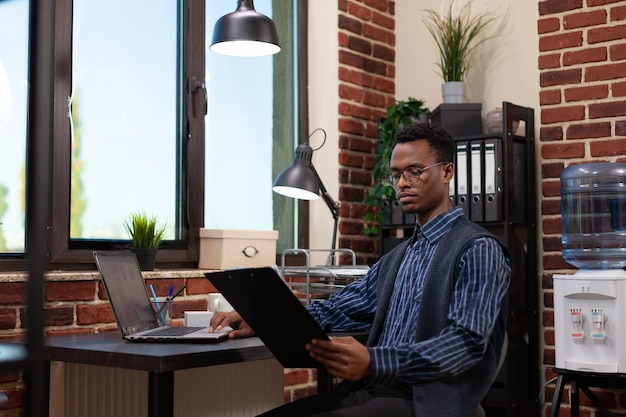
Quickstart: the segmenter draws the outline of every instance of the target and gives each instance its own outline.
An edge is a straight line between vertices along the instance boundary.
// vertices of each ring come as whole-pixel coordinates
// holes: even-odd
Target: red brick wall
[[[364,223],[362,219],[368,208],[363,202],[373,182],[371,171],[378,134],[378,120],[385,115],[387,107],[395,102],[395,2],[387,0],[339,0],[338,29],[339,69],[338,73],[339,89],[338,127],[339,131],[339,200],[341,204],[339,231],[339,247],[349,247],[357,253],[359,263],[371,264],[378,259],[379,248],[378,237],[368,237],[363,234]]]
[[[573,272],[573,267],[564,261],[561,255],[560,172],[567,166],[574,163],[596,161],[626,161],[626,2],[613,0],[548,0],[537,3],[540,15],[537,26],[539,35],[540,107],[541,203],[541,214],[543,234],[543,272],[542,281],[544,309],[542,325],[545,341],[543,360],[546,367],[546,381],[554,376],[550,369],[555,364],[552,274]],[[626,413],[625,392],[606,391],[601,395],[609,407],[621,413]],[[553,388],[545,391],[544,398],[547,403],[551,403]],[[585,398],[581,397],[584,407],[593,410]]]

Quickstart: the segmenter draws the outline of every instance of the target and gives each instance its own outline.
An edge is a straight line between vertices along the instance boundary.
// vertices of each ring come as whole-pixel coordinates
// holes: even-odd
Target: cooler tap
[[[584,337],[583,323],[584,321],[584,315],[581,310],[582,309],[576,308],[570,309],[571,327],[572,327],[571,336],[573,338],[579,339]]]
[[[604,339],[606,334],[605,329],[606,317],[601,308],[591,308],[592,319],[592,323],[591,339]]]

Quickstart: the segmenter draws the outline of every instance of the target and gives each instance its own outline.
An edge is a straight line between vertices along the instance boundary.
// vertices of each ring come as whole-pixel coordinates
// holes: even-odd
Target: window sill
[[[205,269],[157,269],[153,271],[142,271],[143,279],[161,279],[184,278],[204,278],[204,274],[213,270]],[[101,279],[98,271],[52,271],[45,273],[45,280],[53,282],[68,281],[92,281]],[[29,274],[25,272],[0,272],[0,282],[27,282]]]

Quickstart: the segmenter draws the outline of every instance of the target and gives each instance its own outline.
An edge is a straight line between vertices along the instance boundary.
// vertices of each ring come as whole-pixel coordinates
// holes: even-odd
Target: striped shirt
[[[448,315],[451,324],[445,328],[435,337],[415,343],[419,307],[428,269],[442,237],[449,231],[455,219],[464,214],[460,207],[440,214],[417,230],[412,243],[408,246],[400,267],[381,336],[376,346],[369,348],[371,358],[370,379],[383,384],[398,382],[413,384],[447,375],[456,375],[475,365],[482,357],[486,349],[508,287],[510,276],[510,266],[496,240],[484,237],[476,240],[460,259],[458,280],[454,289]],[[376,307],[376,286],[380,261],[372,266],[368,274],[332,296],[326,302],[315,302],[308,306],[309,311],[322,327],[330,331],[368,330],[373,320]]]

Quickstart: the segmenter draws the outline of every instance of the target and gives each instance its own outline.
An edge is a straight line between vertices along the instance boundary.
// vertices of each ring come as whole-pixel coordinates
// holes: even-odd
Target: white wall
[[[338,9],[337,0],[308,1],[309,25],[308,35],[309,85],[309,132],[317,128],[322,128],[326,131],[327,137],[324,147],[314,152],[313,163],[330,195],[335,200],[339,201],[338,188],[338,124],[337,120],[338,102],[338,50],[337,43]],[[322,199],[310,201],[310,219],[309,224],[311,249],[330,249],[332,240],[333,222],[331,212]],[[318,132],[310,138],[310,144],[314,150],[322,143],[323,135]]]
[[[537,68],[538,50],[538,40],[537,29],[538,9],[537,2],[528,0],[474,0],[472,6],[473,14],[489,10],[500,17],[488,28],[488,33],[498,35],[479,46],[466,81],[469,102],[482,103],[483,114],[507,101],[517,104],[538,109],[539,105],[539,73]],[[395,16],[396,20],[396,98],[400,100],[412,97],[425,100],[427,106],[432,110],[441,103],[441,85],[443,81],[436,63],[438,58],[436,44],[423,23],[424,10],[429,8],[438,11],[449,6],[451,0],[396,0]]]

